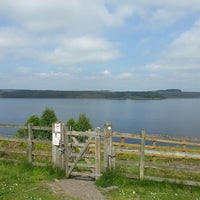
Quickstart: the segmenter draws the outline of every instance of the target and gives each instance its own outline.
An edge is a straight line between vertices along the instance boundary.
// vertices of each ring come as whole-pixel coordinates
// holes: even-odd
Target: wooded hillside
[[[0,90],[0,98],[92,98],[113,99],[157,99],[178,98],[200,98],[200,92],[184,92],[180,90],[176,89],[161,90],[155,91],[102,91],[70,91],[48,90],[14,90],[10,89],[10,90],[9,90],[4,89]]]

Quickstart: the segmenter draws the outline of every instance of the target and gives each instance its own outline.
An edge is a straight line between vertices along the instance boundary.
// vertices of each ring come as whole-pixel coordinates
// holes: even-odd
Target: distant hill
[[[156,90],[158,91],[143,91],[139,92],[135,91],[70,91],[48,90],[23,90],[1,89],[0,92],[0,98],[88,98],[115,99],[142,99],[146,100],[151,99],[156,99],[177,98],[200,98],[200,92],[184,92],[178,89]]]

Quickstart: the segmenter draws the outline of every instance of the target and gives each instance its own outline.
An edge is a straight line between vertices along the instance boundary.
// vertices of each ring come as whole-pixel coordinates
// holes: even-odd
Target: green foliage
[[[128,181],[128,179],[123,176],[120,172],[121,171],[117,169],[115,170],[109,170],[103,173],[101,177],[96,181],[96,185],[104,188],[106,187],[113,186],[120,186],[125,185]]]
[[[92,128],[89,118],[85,115],[87,114],[82,113],[81,115],[80,113],[78,120],[76,121],[75,119],[71,118],[67,121],[67,126],[68,130],[75,131],[89,131],[87,130],[92,129]]]
[[[39,126],[40,124],[40,119],[37,115],[33,115],[29,117],[25,124],[26,127],[29,123],[30,123],[35,126]],[[17,135],[18,137],[23,138],[27,137],[28,135],[28,130],[23,129],[19,129]],[[39,131],[34,131],[34,134],[37,135],[38,135]]]
[[[54,111],[55,110],[49,109],[51,108],[46,108],[43,112],[41,117],[40,120],[40,125],[43,126],[51,127],[52,125],[52,123],[54,123],[58,120],[56,115]],[[43,139],[50,139],[51,141],[52,136],[51,131],[41,131],[39,135],[38,134],[38,138]]]
[[[51,108],[47,108],[43,111],[40,121],[41,126],[46,126],[50,127],[53,125],[51,124],[57,121],[57,119],[56,115],[54,111],[55,110],[49,109]]]
[[[76,130],[76,121],[72,118],[70,118],[67,122],[67,124],[66,124],[68,128],[69,131]]]
[[[43,112],[41,116],[41,117],[36,116],[38,115],[33,115],[29,117],[25,124],[26,127],[30,122],[33,126],[42,126],[51,127],[53,122],[54,124],[57,120],[57,117],[54,111],[55,110],[49,109],[51,108],[46,108]],[[51,139],[52,135],[50,131],[43,131],[33,130],[34,138],[43,139]],[[19,137],[24,138],[28,136],[28,130],[23,129],[19,129],[17,133],[17,137]]]
[[[87,131],[92,129],[92,128],[89,118],[85,115],[87,114],[82,113],[81,115],[80,113],[78,120],[76,121],[72,118],[70,118],[67,122],[67,126],[68,130],[73,131],[84,131],[82,132]],[[78,139],[80,142],[84,142],[87,138],[86,136],[79,136]]]
[[[92,127],[89,120],[85,114],[80,114],[78,120],[76,124],[76,127],[77,131],[87,131],[92,128]]]

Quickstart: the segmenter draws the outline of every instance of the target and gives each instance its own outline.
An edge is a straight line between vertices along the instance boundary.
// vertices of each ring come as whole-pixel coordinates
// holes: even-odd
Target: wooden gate
[[[52,154],[53,162],[57,167],[61,167],[66,172],[66,177],[75,176],[85,176],[97,178],[99,177],[101,172],[100,167],[101,154],[100,153],[101,146],[100,139],[100,131],[97,127],[94,132],[83,132],[67,131],[64,124],[57,125],[58,127],[56,132],[56,123],[53,126]],[[58,138],[59,142],[55,140]]]
[[[96,178],[100,176],[100,135],[97,130],[94,132],[88,132],[84,133],[76,132],[68,132],[68,142],[69,140],[68,147],[68,169],[66,170],[67,176],[73,175],[77,175],[94,177]],[[80,142],[83,138],[84,142]]]

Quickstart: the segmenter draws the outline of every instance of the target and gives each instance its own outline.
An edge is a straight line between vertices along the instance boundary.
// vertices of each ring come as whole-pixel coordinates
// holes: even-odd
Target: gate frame
[[[88,174],[88,175],[97,179],[101,176],[101,149],[100,128],[96,128],[94,132],[84,132],[83,134],[87,136],[88,136],[88,138],[84,144],[83,148],[79,148],[80,152],[78,154],[75,158],[75,160],[73,163],[69,163],[70,153],[71,155],[71,150],[70,146],[73,146],[73,144],[69,142],[69,137],[73,137],[73,133],[68,131],[64,123],[60,122],[59,122],[52,124],[52,161],[54,165],[55,166],[64,170],[67,178],[70,177],[74,169],[77,165],[80,160],[88,149],[89,145],[90,145],[91,141],[94,141],[93,138],[95,139],[95,149],[94,147],[95,154],[94,158],[95,160],[94,171],[92,174]],[[57,133],[60,134],[60,139],[59,144],[55,145],[54,146],[53,135],[53,134]],[[55,130],[56,124],[61,127],[59,128],[61,129]],[[77,132],[80,136],[82,132]],[[87,163],[87,158],[85,159]],[[74,140],[73,143],[75,143]],[[56,131],[61,131],[59,132]]]

